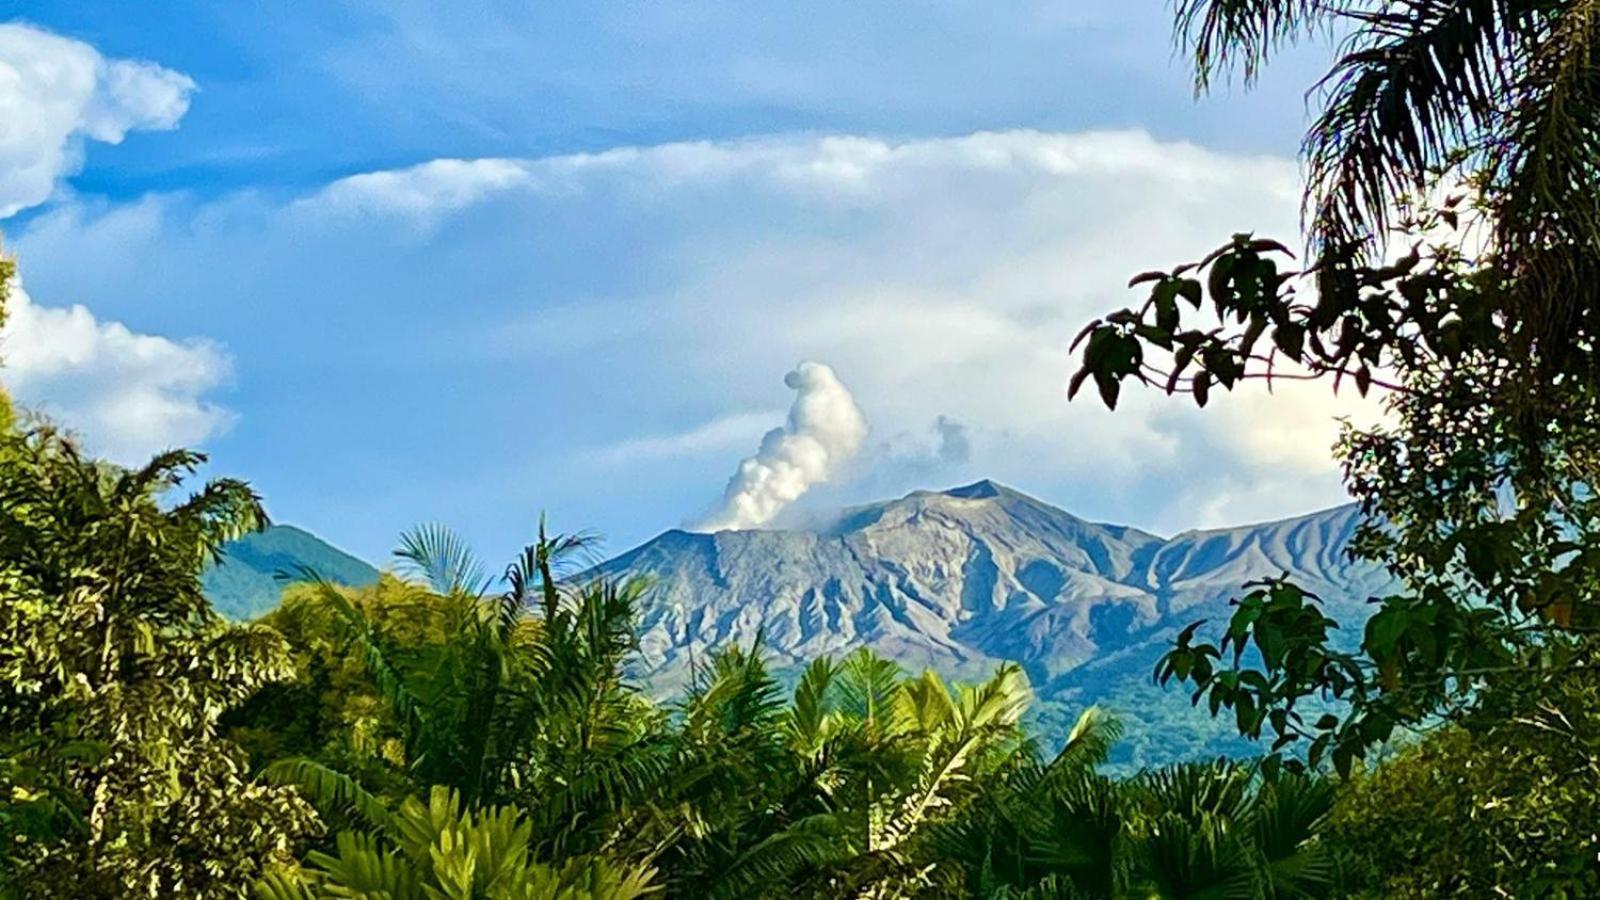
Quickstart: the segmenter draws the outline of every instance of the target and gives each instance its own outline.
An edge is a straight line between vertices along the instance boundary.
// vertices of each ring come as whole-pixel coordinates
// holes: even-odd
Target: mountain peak
[[[946,496],[962,499],[983,499],[999,497],[1003,494],[1016,492],[990,479],[984,479],[968,485],[952,488],[943,492]]]
[[[332,582],[352,586],[360,586],[376,582],[379,576],[377,569],[356,557],[327,543],[309,531],[290,525],[274,524],[224,545],[220,558],[206,568],[201,577],[203,591],[216,609],[232,620],[246,620],[270,611],[278,602],[287,579],[299,579],[307,568]]]
[[[795,529],[829,537],[837,537],[878,526],[886,526],[913,520],[931,510],[943,513],[946,522],[961,520],[981,530],[997,527],[1009,527],[1007,523],[1020,517],[1030,519],[1042,517],[1054,520],[1059,527],[1071,528],[1087,524],[1066,512],[990,479],[984,479],[973,483],[944,490],[916,490],[897,498],[844,509],[833,518],[820,520],[820,524]]]

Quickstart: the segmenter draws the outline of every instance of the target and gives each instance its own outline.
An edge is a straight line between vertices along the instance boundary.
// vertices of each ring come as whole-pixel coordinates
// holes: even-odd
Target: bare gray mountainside
[[[1371,564],[1354,562],[1345,553],[1359,518],[1352,505],[1279,522],[1161,537],[1132,528],[1087,521],[1001,484],[985,481],[942,492],[918,491],[900,499],[848,510],[829,523],[806,529],[695,533],[673,530],[599,567],[607,576],[642,576],[651,583],[642,605],[637,673],[658,694],[673,694],[687,679],[694,660],[727,643],[750,644],[759,634],[779,668],[865,645],[915,671],[928,666],[957,679],[980,678],[1006,659],[1022,664],[1046,702],[1144,704],[1151,700],[1136,684],[1148,682],[1155,661],[1176,631],[1197,617],[1225,618],[1231,600],[1248,581],[1288,573],[1321,596],[1354,638],[1367,612],[1366,598],[1387,588],[1388,576]],[[1186,698],[1175,696],[1161,704],[1187,706]]]

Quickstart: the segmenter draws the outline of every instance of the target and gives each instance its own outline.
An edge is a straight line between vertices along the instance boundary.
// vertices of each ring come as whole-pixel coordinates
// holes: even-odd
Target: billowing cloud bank
[[[785,376],[785,384],[797,392],[785,425],[767,432],[756,454],[743,460],[726,488],[721,508],[698,525],[700,530],[711,531],[757,527],[770,521],[785,507],[834,475],[860,448],[868,433],[868,421],[850,393],[829,366],[806,360]]]
[[[1064,398],[1071,336],[1090,318],[1143,299],[1124,287],[1131,273],[1199,258],[1239,230],[1295,241],[1300,184],[1294,160],[1220,153],[1131,131],[1082,133],[1011,131],[900,141],[834,135],[681,143],[529,159],[446,160],[348,177],[288,199],[247,193],[208,201],[157,194],[132,207],[68,203],[35,218],[17,241],[36,296],[84,298],[113,283],[129,308],[204,312],[207,332],[233,349],[238,380],[274,413],[246,416],[233,433],[266,448],[251,471],[287,503],[322,504],[327,486],[292,495],[307,470],[373,474],[368,496],[391,498],[329,525],[383,544],[389,526],[448,496],[438,514],[484,509],[478,534],[518,534],[529,508],[560,510],[620,541],[699,509],[761,434],[777,363],[821,359],[846,375],[857,405],[872,412],[872,435],[844,474],[814,486],[797,504],[847,502],[985,476],[1016,484],[1087,514],[1161,530],[1273,518],[1340,501],[1333,416],[1364,406],[1314,383],[1214,397],[1208,409],[1132,389],[1116,413]],[[712,524],[752,523],[768,513],[754,502]]]
[[[230,361],[218,343],[204,340],[179,341],[135,332],[119,322],[101,320],[85,306],[55,307],[40,305],[18,284],[13,284],[6,323],[0,333],[0,380],[17,401],[41,411],[79,434],[93,451],[130,464],[171,446],[199,444],[226,426],[233,416],[206,397],[229,378]],[[62,179],[79,171],[86,140],[117,144],[131,131],[173,129],[187,110],[195,84],[186,76],[149,62],[107,58],[90,45],[25,25],[0,24],[0,185],[0,220],[50,200]],[[119,286],[107,281],[82,292],[89,303]]]
[[[203,340],[179,341],[133,332],[121,323],[100,321],[85,307],[53,308],[35,305],[25,290],[13,284],[6,323],[0,334],[0,378],[16,399],[80,433],[94,452],[133,465],[166,448],[197,445],[227,426],[233,415],[208,401],[205,396],[230,378],[230,360],[217,344]]]
[[[82,160],[82,143],[89,140],[117,145],[129,131],[173,129],[187,110],[195,85],[187,76],[148,62],[104,57],[90,45],[25,25],[0,24],[0,120],[6,123],[0,130],[0,219],[47,200],[61,177],[77,172]]]

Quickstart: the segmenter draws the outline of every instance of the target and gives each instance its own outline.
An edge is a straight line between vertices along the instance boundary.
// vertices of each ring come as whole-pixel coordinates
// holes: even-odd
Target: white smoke
[[[830,366],[806,360],[785,376],[785,385],[798,392],[785,424],[766,433],[756,454],[743,460],[727,486],[721,507],[697,526],[704,531],[751,528],[762,525],[816,484],[827,481],[862,445],[868,433],[868,420]]]

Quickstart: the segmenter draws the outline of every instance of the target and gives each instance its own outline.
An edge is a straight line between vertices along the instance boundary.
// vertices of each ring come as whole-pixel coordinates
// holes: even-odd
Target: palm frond
[[[1329,23],[1345,8],[1354,5],[1344,0],[1179,0],[1176,6],[1175,36],[1179,49],[1191,55],[1195,66],[1197,92],[1208,90],[1215,75],[1226,74],[1235,64],[1242,65],[1244,82],[1251,83],[1279,48]]]
[[[1119,882],[1126,875],[1123,849],[1127,827],[1127,813],[1119,785],[1102,776],[1086,771],[1079,771],[1067,776],[1053,778],[1043,796],[1035,799],[1049,804],[1048,822],[1031,838],[1031,860],[1049,871],[1065,877],[1095,896],[1114,896]]]
[[[1142,774],[1135,780],[1133,788],[1149,811],[1174,815],[1197,827],[1208,818],[1218,818],[1228,821],[1248,821],[1256,796],[1250,789],[1256,774],[1251,766],[1223,759],[1208,763],[1185,763]]]
[[[1158,817],[1148,828],[1148,833],[1137,843],[1141,892],[1148,891],[1148,896],[1171,897],[1209,897],[1221,900],[1255,900],[1262,895],[1262,876],[1246,845],[1228,826],[1227,821],[1208,815],[1196,822],[1174,813]]]
[[[785,728],[792,747],[802,755],[813,756],[820,750],[830,731],[830,723],[835,715],[832,695],[835,678],[839,670],[838,664],[828,657],[820,657],[809,664],[796,686],[786,719]]]
[[[713,897],[751,897],[768,895],[771,886],[790,882],[796,872],[806,868],[826,866],[848,859],[862,849],[850,836],[857,830],[837,813],[811,815],[796,822],[745,850],[720,872],[709,893]]]
[[[197,539],[197,552],[203,562],[209,563],[219,558],[223,544],[267,527],[270,522],[259,496],[247,483],[234,479],[216,479],[205,484],[203,488],[173,508],[169,515],[174,523],[193,532]]]
[[[416,526],[402,534],[400,546],[393,552],[402,571],[423,581],[439,594],[464,594],[476,596],[486,593],[487,580],[483,566],[464,539],[443,524],[429,523]]]
[[[603,754],[584,754],[572,760],[551,778],[548,793],[536,799],[531,812],[536,823],[539,843],[553,851],[570,852],[583,831],[597,822],[603,822],[625,807],[643,805],[653,798],[664,794],[678,772],[676,748],[667,741],[651,737]]]
[[[735,646],[724,649],[713,657],[702,684],[692,693],[684,711],[685,729],[703,740],[713,733],[719,738],[732,738],[755,732],[770,732],[785,708],[779,683],[769,672],[762,657],[762,638],[760,634],[748,650]]]
[[[934,734],[958,719],[958,710],[947,686],[937,673],[928,668],[921,676],[904,682],[896,697],[900,705],[900,715],[909,727],[922,734]]]
[[[1337,875],[1334,860],[1329,849],[1316,841],[1332,813],[1337,793],[1335,782],[1315,776],[1284,772],[1261,788],[1254,820],[1254,844],[1265,861],[1267,878],[1277,897],[1309,897],[1326,896]]]
[[[546,897],[569,898],[573,900],[630,900],[655,894],[660,886],[656,884],[656,869],[647,862],[627,863],[601,856],[585,856],[571,859],[559,871],[548,888],[542,889],[531,885],[524,895],[514,895],[520,900],[542,900]]]
[[[1554,367],[1581,367],[1592,361],[1593,353],[1581,342],[1563,355],[1573,333],[1593,333],[1597,326],[1594,286],[1600,279],[1600,145],[1600,1],[1575,0],[1552,6],[1554,18],[1539,29],[1525,54],[1519,80],[1505,105],[1504,132],[1491,150],[1489,164],[1495,192],[1495,236],[1502,259],[1516,261],[1518,277],[1526,290],[1518,292],[1512,318],[1525,345],[1533,347]]]
[[[296,869],[276,869],[265,874],[252,888],[252,895],[258,900],[317,900],[317,896],[303,873]]]
[[[424,873],[396,850],[385,848],[374,836],[360,832],[341,832],[336,838],[336,855],[314,851],[308,855],[308,861],[323,871],[323,878],[338,886],[339,892],[330,896],[364,897],[421,898]]]
[[[1426,189],[1430,174],[1449,163],[1453,154],[1477,146],[1513,76],[1513,53],[1504,26],[1504,0],[1407,0],[1356,16],[1361,26],[1351,38],[1351,46],[1319,86],[1329,98],[1306,140],[1311,185],[1307,198],[1314,239],[1321,247],[1339,250],[1383,238],[1401,196]]]
[[[382,832],[389,832],[394,824],[392,815],[382,801],[362,787],[355,779],[314,760],[296,757],[275,761],[263,769],[261,776],[271,783],[297,788],[306,799],[323,812],[335,811],[352,813],[373,829]]]
[[[1032,698],[1031,686],[1021,667],[1012,662],[1000,666],[990,679],[976,686],[963,686],[958,689],[954,709],[955,718],[962,728],[1009,727],[1018,722]]]
[[[541,513],[536,542],[525,550],[519,571],[519,596],[525,597],[537,578],[545,621],[554,620],[560,607],[562,585],[568,575],[579,567],[580,562],[593,562],[589,555],[597,540],[594,535],[582,532],[573,534],[549,534],[546,516]]]
[[[1062,748],[1049,764],[1052,771],[1091,769],[1105,762],[1116,742],[1123,735],[1123,724],[1098,706],[1091,706],[1081,713],[1070,731]]]
[[[903,672],[897,663],[877,655],[867,648],[863,647],[851,653],[842,663],[836,677],[840,712],[862,724],[873,737],[880,737],[894,734],[901,730],[903,723],[896,718],[900,710],[895,700],[899,692]]]
[[[117,481],[114,496],[120,499],[129,499],[157,494],[169,488],[178,486],[189,475],[193,474],[206,459],[204,455],[193,451],[180,449],[170,449],[154,455],[143,467],[125,472]]]

